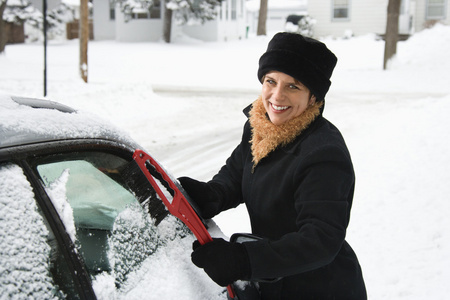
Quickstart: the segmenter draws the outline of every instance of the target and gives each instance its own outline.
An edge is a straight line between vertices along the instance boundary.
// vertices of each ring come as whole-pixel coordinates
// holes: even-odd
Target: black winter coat
[[[273,283],[260,283],[261,299],[366,299],[366,292],[361,270],[356,255],[345,240],[346,230],[349,220],[354,190],[355,180],[351,158],[343,138],[337,128],[320,115],[295,140],[286,146],[278,148],[260,161],[253,171],[252,155],[250,147],[251,131],[249,121],[245,124],[242,140],[219,172],[208,184],[209,189],[214,190],[214,195],[221,195],[209,201],[215,201],[213,215],[243,203],[247,206],[252,228],[252,233],[264,237],[264,240],[245,244],[250,259],[252,279],[283,277],[280,281]]]

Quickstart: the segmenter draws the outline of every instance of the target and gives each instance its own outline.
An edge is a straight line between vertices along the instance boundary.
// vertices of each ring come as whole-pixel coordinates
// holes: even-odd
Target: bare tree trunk
[[[387,21],[385,37],[385,49],[384,56],[383,69],[386,70],[388,61],[396,54],[397,49],[397,45],[399,30],[399,17],[401,0],[389,0],[387,12]]]
[[[4,52],[7,40],[6,29],[5,23],[3,20],[3,15],[4,11],[6,8],[6,1],[0,0],[1,1],[0,4],[0,53],[2,53]]]
[[[258,36],[262,35],[266,35],[266,26],[268,7],[268,0],[260,0],[260,6],[258,20],[257,34]]]
[[[163,32],[164,40],[166,43],[170,43],[171,41],[171,34],[172,20],[172,16],[173,12],[172,10],[165,7],[164,16],[164,27]]]
[[[88,81],[88,55],[87,55],[89,35],[89,17],[88,4],[88,0],[80,0],[80,24],[79,28],[80,32],[79,34],[80,46],[80,73],[83,80],[87,83]]]

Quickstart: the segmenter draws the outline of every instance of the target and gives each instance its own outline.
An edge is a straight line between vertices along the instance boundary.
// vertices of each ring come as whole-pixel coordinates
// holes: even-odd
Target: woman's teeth
[[[275,110],[280,111],[285,110],[290,107],[288,106],[278,106],[271,103],[271,105]]]

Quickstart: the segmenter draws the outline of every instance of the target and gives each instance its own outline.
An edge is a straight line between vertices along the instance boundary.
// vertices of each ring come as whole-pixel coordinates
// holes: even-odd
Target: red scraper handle
[[[133,158],[136,162],[171,214],[181,220],[193,233],[201,245],[212,241],[212,238],[208,231],[187,200],[175,184],[160,165],[148,154],[141,150],[137,149],[133,154]],[[147,161],[168,185],[173,192],[172,201],[169,201],[165,193],[161,189],[160,185],[158,185],[155,179],[146,166]],[[232,286],[230,284],[227,288],[229,295],[232,299],[235,299],[235,293]]]

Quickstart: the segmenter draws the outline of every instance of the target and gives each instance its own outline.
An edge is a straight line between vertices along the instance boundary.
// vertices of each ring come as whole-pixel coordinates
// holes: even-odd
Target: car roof
[[[70,107],[57,102],[46,100],[33,98],[19,97],[8,95],[0,94],[0,149],[8,147],[24,145],[34,143],[62,140],[81,139],[100,139],[118,142],[134,148],[139,148],[137,144],[131,139],[127,133],[117,128],[113,125],[97,116],[88,112],[82,112]]]

